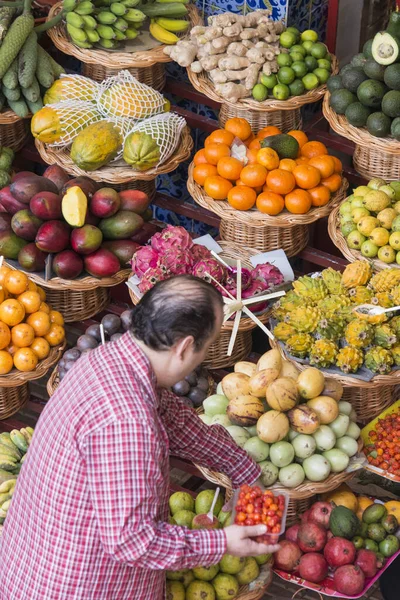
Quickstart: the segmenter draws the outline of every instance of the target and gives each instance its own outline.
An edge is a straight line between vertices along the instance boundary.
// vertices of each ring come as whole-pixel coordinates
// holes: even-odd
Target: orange
[[[35,337],[34,329],[29,325],[25,323],[22,323],[17,325],[12,328],[11,333],[12,344],[17,347],[27,347],[31,345]]]
[[[41,304],[41,300],[40,296],[37,292],[31,291],[26,291],[18,296],[18,301],[24,306],[26,314],[29,314],[38,311]]]
[[[216,143],[211,143],[205,147],[204,152],[206,158],[208,163],[216,166],[218,162],[222,157],[226,156],[230,156],[230,148],[226,144]]]
[[[12,370],[13,366],[13,360],[12,356],[6,351],[2,350],[0,352],[0,375],[4,375],[8,373]]]
[[[38,310],[44,312],[48,314],[50,314],[51,309],[50,305],[45,302],[41,302],[40,306]]]
[[[273,192],[265,191],[257,197],[256,206],[259,211],[265,214],[272,215],[278,215],[283,210],[285,205],[284,200],[282,196]]]
[[[11,269],[9,267],[5,266],[1,266],[0,269],[0,285],[3,286],[4,286],[4,279],[5,277]]]
[[[285,205],[288,211],[294,214],[303,214],[307,213],[310,209],[312,205],[312,199],[310,194],[308,191],[301,189],[296,189],[291,192],[285,196]]]
[[[257,162],[257,158],[258,150],[256,149],[248,149],[246,153],[247,161],[248,161],[247,164],[256,164]]]
[[[37,290],[36,290],[39,294],[41,298],[42,301],[45,301],[46,299],[46,294],[44,290],[41,287],[37,286]]]
[[[227,120],[224,127],[225,130],[232,133],[236,137],[243,141],[248,139],[252,133],[250,125],[246,119],[237,117],[234,117]]]
[[[0,348],[1,350],[5,348],[10,344],[11,336],[10,330],[8,326],[8,325],[1,321],[0,322]]]
[[[335,157],[337,156],[332,156],[333,159],[335,164],[335,172],[337,173],[341,173],[343,169],[343,167],[342,163],[339,158]]]
[[[35,335],[38,337],[44,336],[49,332],[51,324],[49,315],[42,311],[38,311],[28,316],[26,322],[33,327]]]
[[[269,172],[267,176],[266,184],[271,191],[280,194],[284,195],[292,191],[296,184],[295,178],[293,174],[287,171],[280,169],[276,169]]]
[[[31,348],[21,348],[16,351],[13,357],[14,366],[19,370],[23,372],[28,372],[33,371],[36,367],[38,363],[38,358]]]
[[[320,185],[315,187],[308,190],[311,196],[312,200],[312,206],[318,207],[326,205],[329,202],[331,195],[329,188],[323,185]]]
[[[253,165],[248,165],[242,169],[240,176],[241,181],[246,185],[250,187],[256,187],[264,185],[266,180],[267,174],[267,170],[264,166],[257,164]]]
[[[12,294],[17,295],[21,294],[28,289],[29,282],[28,278],[26,274],[20,271],[13,270],[6,274],[4,281],[4,286],[8,292]]]
[[[257,154],[257,162],[261,165],[265,167],[270,170],[279,168],[279,157],[276,151],[271,148],[261,148]]]
[[[196,166],[200,164],[204,164],[207,163],[207,160],[205,156],[204,149],[205,148],[202,149],[197,151],[194,156],[193,161],[194,165]]]
[[[28,287],[28,291],[32,291],[36,292],[37,291],[37,287],[36,283],[29,279]]]
[[[200,164],[195,166],[193,170],[193,177],[195,182],[202,186],[203,186],[206,178],[212,176],[213,176],[218,174],[216,165],[206,164]]]
[[[35,337],[30,347],[36,355],[40,361],[41,360],[46,359],[50,352],[50,345],[47,340],[42,337]]]
[[[296,168],[297,164],[295,160],[291,159],[281,159],[278,168],[281,169],[292,172]]]
[[[6,293],[2,286],[0,286],[0,303],[3,302],[6,298]],[[7,295],[8,297],[8,294]]]
[[[248,147],[249,147],[251,143],[255,138],[255,136],[252,132],[251,135],[245,140],[242,142]]]
[[[337,191],[338,191],[341,186],[342,182],[342,178],[341,177],[338,173],[334,173],[334,174],[327,178],[321,180],[321,184],[327,187],[333,193]]]
[[[296,159],[295,160],[295,161],[297,165],[304,164],[308,164],[308,158],[300,156]]]
[[[56,346],[63,342],[63,341],[65,337],[65,332],[64,327],[61,326],[53,323],[51,326],[50,331],[44,336],[45,338],[48,342],[51,347]]]
[[[308,142],[301,147],[301,155],[310,158],[317,156],[324,155],[328,154],[328,150],[326,146],[322,142],[316,141]]]
[[[266,126],[259,131],[257,135],[257,139],[260,140],[264,139],[265,137],[269,137],[275,135],[281,134],[281,130],[275,126]]]
[[[331,176],[335,170],[335,163],[332,157],[328,155],[320,155],[322,156],[317,156],[310,159],[308,164],[318,169],[320,173],[322,178],[326,178]]]
[[[249,149],[254,149],[259,150],[261,149],[261,145],[259,140],[258,139],[254,139],[249,145]]]
[[[308,165],[299,165],[294,169],[293,174],[295,178],[297,186],[303,189],[310,189],[317,186],[321,180],[321,176],[319,171],[315,167]]]
[[[299,130],[292,130],[288,132],[288,135],[290,135],[296,139],[301,149],[308,141],[308,137],[303,131]]]
[[[231,157],[223,157],[218,161],[217,166],[218,175],[224,178],[229,180],[234,181],[240,177],[241,172],[243,168],[243,163],[239,160],[235,158]]]
[[[229,131],[223,129],[219,129],[212,132],[205,141],[205,147],[210,143],[220,143],[225,144],[229,146],[231,145],[234,139],[234,134]]]
[[[252,208],[255,204],[257,195],[255,190],[250,187],[244,185],[234,187],[229,191],[228,196],[228,203],[234,208],[238,210],[248,210]]]
[[[10,344],[4,349],[12,356],[13,356],[18,348],[15,346]]]
[[[233,187],[232,183],[225,179],[217,175],[215,176],[211,176],[206,178],[204,184],[204,189],[207,195],[216,200],[226,200],[229,190]]]
[[[6,299],[0,306],[0,320],[9,326],[14,326],[22,322],[25,316],[25,309],[21,303],[14,299]]]
[[[64,326],[64,319],[62,315],[59,311],[53,310],[51,310],[50,313],[50,322],[53,323]]]

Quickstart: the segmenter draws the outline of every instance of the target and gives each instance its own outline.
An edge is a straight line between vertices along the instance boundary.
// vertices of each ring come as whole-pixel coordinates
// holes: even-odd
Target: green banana
[[[14,444],[14,448],[12,448],[1,443],[1,440],[0,442],[0,454],[14,457],[18,462],[21,458],[21,455],[19,451]]]
[[[28,449],[28,445],[23,435],[17,430],[13,430],[10,432],[10,436],[12,441],[15,445],[21,452],[25,454],[26,453]]]
[[[177,2],[178,3],[186,5],[187,4],[191,1],[189,0],[157,0],[157,3],[162,4],[169,4]]]
[[[0,506],[5,502],[11,498],[11,496],[7,493],[2,493],[4,494],[0,494]]]
[[[32,437],[34,433],[34,429],[32,427],[28,426],[27,425],[26,429],[31,435]]]
[[[83,29],[85,24],[83,19],[81,16],[74,12],[68,12],[66,16],[66,22],[74,27],[78,28],[79,29]]]
[[[136,6],[140,3],[140,0],[121,0],[122,4],[129,8],[132,8]]]
[[[0,455],[0,469],[2,469],[8,471],[12,471],[16,468],[17,462],[10,457],[5,455]]]
[[[76,10],[75,9],[78,4],[78,0],[63,0],[63,6],[62,4],[63,12],[66,13]]]
[[[11,479],[7,481],[4,481],[0,486],[0,492],[1,494],[6,493],[10,493],[14,488],[16,483],[16,479]]]
[[[136,30],[141,30],[143,26],[143,22],[137,23],[131,23],[133,22],[129,23],[130,28],[134,28]]]
[[[128,11],[128,8],[123,4],[119,2],[114,2],[110,7],[110,11],[115,15],[118,17],[124,16]]]
[[[136,29],[128,28],[125,32],[126,38],[131,40],[136,38],[138,36],[138,32]]]
[[[25,455],[20,459],[20,463],[23,464],[25,461],[27,454],[23,454]]]
[[[119,18],[113,25],[114,30],[117,30],[123,33],[125,32],[128,27],[128,23],[123,18]]]
[[[112,0],[94,0],[94,3],[96,8],[100,8],[108,6],[110,6],[112,2]]]
[[[7,515],[7,511],[3,511],[0,507],[0,518],[5,519]]]
[[[155,19],[156,23],[165,29],[170,32],[183,32],[187,30],[190,24],[188,21],[181,19],[176,19],[170,18],[160,17]]]
[[[97,31],[95,30],[89,29],[85,29],[85,32],[90,43],[96,43],[99,41],[100,37]]]
[[[20,432],[24,437],[29,447],[30,442],[31,444],[32,437],[30,433],[28,432],[26,428],[22,428],[21,427]]]
[[[176,44],[179,39],[174,33],[168,31],[156,23],[154,19],[152,19],[150,25],[150,33],[155,39],[163,44],[167,44],[169,45]]]
[[[96,29],[97,23],[96,19],[93,17],[89,15],[83,15],[82,18],[84,22],[84,29],[87,30],[89,29],[92,30]]]
[[[141,11],[136,9],[129,9],[127,13],[124,16],[125,20],[129,22],[142,22],[146,19],[146,15]]]
[[[98,25],[97,27],[97,31],[101,38],[107,40],[113,40],[115,37],[115,33],[112,27],[111,27],[107,25]],[[103,47],[107,47],[105,46],[103,45]],[[101,39],[100,42],[101,44]]]
[[[12,441],[9,432],[4,432],[0,433],[0,442],[4,445],[5,445],[13,449],[15,449],[15,446]]]
[[[1,510],[5,511],[6,512],[7,512],[11,503],[11,499],[9,499],[3,503],[1,507]]]
[[[117,16],[112,13],[108,11],[103,11],[98,14],[97,13],[96,19],[98,23],[105,25],[110,25],[115,23],[117,19]]]
[[[126,39],[126,35],[122,32],[119,30],[114,29],[115,35],[115,39],[118,41],[122,41]]]
[[[107,49],[112,49],[116,46],[116,42],[112,40],[102,38],[101,40],[100,38],[99,44],[103,47]]]
[[[93,13],[95,8],[94,4],[89,0],[85,0],[84,2],[79,3],[77,7],[75,8],[75,12],[80,15],[89,15]]]
[[[67,23],[67,30],[73,42],[85,42],[87,41],[87,37],[85,32],[81,29],[79,29]]]

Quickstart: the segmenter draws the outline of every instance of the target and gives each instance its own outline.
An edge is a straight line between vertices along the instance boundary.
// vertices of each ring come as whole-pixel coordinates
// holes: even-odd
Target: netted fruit
[[[336,295],[334,296],[329,296],[318,302],[317,306],[321,313],[323,315],[327,317],[335,315],[338,309],[342,307],[348,306],[352,303],[349,297],[342,295]]]
[[[336,359],[336,366],[340,368],[344,373],[356,373],[363,363],[363,352],[359,349],[351,346],[347,346],[339,350]]]
[[[374,337],[374,328],[369,324],[367,322],[355,319],[347,325],[345,332],[345,338],[349,345],[358,348],[365,348],[370,345]]]
[[[392,356],[394,360],[394,362],[396,366],[400,366],[400,344],[395,344],[397,345],[392,346],[390,350]]]
[[[336,317],[334,319],[333,317],[328,319],[324,317],[320,321],[317,328],[316,333],[322,337],[329,340],[336,341],[340,339],[344,335],[345,324],[344,320]]]
[[[281,322],[274,328],[273,332],[274,336],[280,341],[287,342],[288,338],[295,334],[296,334],[296,329],[292,326],[289,324],[284,322]]]
[[[309,356],[311,365],[315,365],[317,367],[326,368],[334,364],[338,351],[338,347],[334,342],[327,339],[320,339],[315,341],[311,348]]]
[[[365,303],[370,303],[373,296],[373,292],[365,286],[357,286],[350,289],[349,292],[349,296],[352,302],[357,305]]]
[[[308,276],[304,276],[293,282],[293,287],[297,295],[305,299],[309,302],[315,302],[315,303],[324,298],[328,295],[328,289],[323,280],[319,278],[315,278]]]
[[[288,352],[294,356],[301,358],[304,358],[309,352],[312,346],[313,342],[313,338],[309,334],[303,333],[299,333],[292,336],[287,340],[286,345]]]
[[[389,373],[394,362],[394,359],[390,351],[380,346],[376,346],[368,350],[365,355],[365,367],[374,372],[385,374]]]
[[[374,339],[374,344],[377,346],[381,346],[384,348],[389,349],[397,343],[397,336],[395,331],[389,323],[380,324],[375,326]]]
[[[342,285],[342,276],[340,272],[333,269],[329,267],[329,268],[323,270],[321,274],[323,280],[330,294],[335,295],[340,295],[346,293],[346,289]]]
[[[391,268],[389,269],[385,269],[375,274],[371,279],[369,284],[371,288],[377,292],[383,292],[392,290],[393,287],[400,285],[400,270],[396,268]]]
[[[375,299],[378,305],[387,308],[389,308],[395,305],[393,302],[392,292],[377,292],[373,298],[372,297],[371,303],[375,303]]]
[[[317,327],[320,320],[320,312],[317,308],[304,306],[306,307],[299,307],[293,310],[285,319],[290,325],[294,327],[297,331],[302,332],[310,333],[315,331]]]
[[[345,269],[342,275],[342,285],[348,289],[367,284],[372,274],[372,269],[369,263],[365,261],[356,261],[348,265]]]

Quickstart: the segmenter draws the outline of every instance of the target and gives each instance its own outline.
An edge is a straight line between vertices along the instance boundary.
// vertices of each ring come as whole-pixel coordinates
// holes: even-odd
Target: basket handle
[[[299,589],[291,596],[292,600],[300,593],[306,590],[307,591],[315,592],[318,596],[319,596],[320,600],[323,600],[323,596],[318,592],[315,590],[310,590],[307,588],[299,587]]]

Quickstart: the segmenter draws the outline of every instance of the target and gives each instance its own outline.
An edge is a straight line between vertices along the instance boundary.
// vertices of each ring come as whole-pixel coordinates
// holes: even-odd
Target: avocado
[[[367,80],[368,78],[364,72],[363,68],[360,66],[356,66],[358,67],[353,67],[345,72],[342,77],[342,82],[344,87],[352,93],[356,93],[359,86],[362,82]]]
[[[390,132],[393,137],[398,141],[400,141],[400,117],[398,117],[394,119],[391,124],[391,130]]]
[[[386,66],[398,61],[400,57],[400,47],[398,39],[390,33],[383,31],[376,34],[373,40],[372,47],[372,57],[380,64]]]
[[[382,100],[382,112],[389,117],[393,118],[400,117],[400,91],[391,90],[385,94]]]
[[[340,75],[334,75],[329,78],[327,82],[327,88],[330,93],[334,91],[339,89],[343,89],[344,85],[343,87],[342,79]]]
[[[348,106],[357,100],[356,96],[348,90],[344,89],[335,90],[331,95],[330,100],[330,105],[334,111],[338,114],[344,114]]]
[[[391,33],[391,34],[396,36],[400,36],[400,14],[399,7],[397,7],[397,9],[393,11],[390,15],[389,22],[387,28],[387,32]]]
[[[345,112],[345,116],[347,119],[350,125],[357,127],[364,127],[366,124],[368,118],[371,113],[371,109],[363,105],[359,102],[354,102],[348,106]]]
[[[367,59],[363,53],[359,53],[353,57],[350,64],[355,67],[363,67]]]
[[[384,76],[386,68],[378,63],[372,58],[370,58],[364,63],[363,68],[364,72],[368,78],[380,81],[384,81]]]
[[[287,134],[279,134],[264,138],[261,142],[261,147],[269,147],[275,150],[278,154],[280,159],[285,158],[289,158],[293,159],[297,158],[299,151],[299,144],[295,138]]]
[[[368,117],[366,125],[368,132],[372,135],[376,137],[386,137],[389,135],[391,128],[391,119],[386,115],[382,112],[374,112]]]
[[[370,79],[368,79],[360,84],[357,91],[357,96],[360,102],[366,106],[377,109],[380,108],[382,99],[386,92],[388,91],[386,86],[382,82]]]
[[[366,41],[363,47],[363,52],[364,56],[368,59],[373,57],[372,53],[372,49],[373,39],[371,39]]]
[[[400,63],[395,63],[385,68],[384,80],[385,84],[392,90],[400,90]]]

